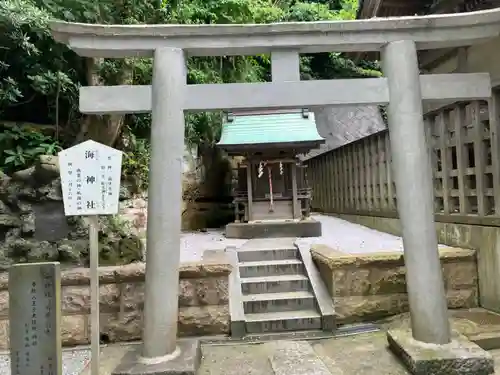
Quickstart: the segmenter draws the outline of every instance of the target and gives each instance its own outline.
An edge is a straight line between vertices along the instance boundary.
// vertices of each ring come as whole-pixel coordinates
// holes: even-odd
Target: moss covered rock
[[[12,177],[0,173],[0,269],[19,262],[59,261],[64,264],[87,265],[89,258],[88,225],[84,217],[64,217],[57,156],[42,156],[35,166],[15,173]],[[125,221],[113,216],[106,216],[99,219],[99,237],[100,259],[103,264],[112,265],[125,264],[143,259],[143,243]],[[55,222],[46,222],[45,217]]]

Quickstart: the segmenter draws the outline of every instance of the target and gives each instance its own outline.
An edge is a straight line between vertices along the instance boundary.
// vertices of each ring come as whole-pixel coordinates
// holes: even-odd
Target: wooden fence
[[[487,103],[483,101],[459,102],[425,114],[425,126],[434,179],[434,197],[436,217],[438,221],[500,226],[500,136],[497,118],[498,94]],[[312,209],[322,212],[391,217],[397,217],[397,194],[391,170],[391,151],[388,131],[385,130],[308,160],[307,175],[313,191]],[[408,178],[417,180],[419,177],[408,171]]]

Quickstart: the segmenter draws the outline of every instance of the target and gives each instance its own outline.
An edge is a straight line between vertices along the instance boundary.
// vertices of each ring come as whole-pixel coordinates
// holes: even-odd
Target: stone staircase
[[[233,250],[233,262],[236,266],[230,284],[230,305],[233,336],[243,336],[247,334],[308,330],[334,330],[334,314],[333,303],[310,256],[308,249],[301,249],[295,245],[295,238],[274,238],[272,239],[256,239],[248,241],[241,248]]]

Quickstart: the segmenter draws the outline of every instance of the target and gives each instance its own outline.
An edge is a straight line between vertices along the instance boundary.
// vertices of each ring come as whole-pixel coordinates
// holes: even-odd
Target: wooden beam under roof
[[[375,0],[365,0],[360,2],[360,6],[363,8],[358,11],[357,19],[367,19],[376,17],[399,16],[410,16],[417,13],[432,14],[457,13],[463,8],[468,11],[498,7],[500,6],[500,0],[443,0],[439,1],[434,4],[430,0],[420,1]],[[448,49],[418,52],[421,60],[421,66],[428,68],[435,64],[456,54],[456,48],[450,48]],[[379,58],[379,54],[372,52],[368,53],[359,52],[347,55],[356,62],[362,59],[375,60]]]

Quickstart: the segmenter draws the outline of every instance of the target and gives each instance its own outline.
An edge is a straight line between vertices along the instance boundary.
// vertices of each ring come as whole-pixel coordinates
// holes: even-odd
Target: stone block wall
[[[183,336],[192,336],[222,334],[229,333],[230,316],[229,311],[228,276],[232,270],[230,264],[216,260],[182,264],[180,268],[178,335]],[[141,337],[144,300],[145,263],[135,263],[123,266],[100,267],[100,328],[102,340],[111,342],[139,340]],[[90,343],[90,279],[89,268],[75,268],[63,271],[61,275],[62,340],[64,347]],[[7,349],[9,333],[8,310],[8,277],[6,273],[0,275],[0,349]]]
[[[457,220],[458,216],[442,216],[436,215],[436,231],[439,243],[449,246],[471,249],[475,249],[477,259],[479,294],[479,303],[481,307],[500,313],[500,280],[497,276],[500,272],[500,221],[493,216],[479,220],[471,215],[460,222],[453,222]],[[402,237],[402,230],[400,220],[396,217],[389,217],[354,215],[335,215],[342,219],[380,231]],[[452,222],[438,221],[447,220]]]
[[[323,245],[315,245],[311,250],[312,256],[331,295],[334,300],[337,316],[337,321],[342,324],[374,320],[403,313],[408,311],[408,298],[406,288],[404,260],[401,252],[369,254],[358,254],[352,255],[339,252]],[[440,252],[449,309],[470,308],[478,306],[478,276],[475,251],[456,248],[442,248]]]

